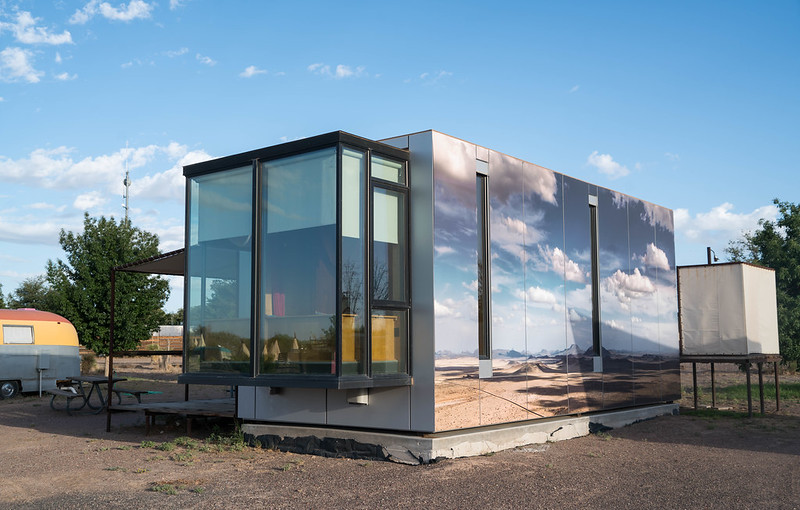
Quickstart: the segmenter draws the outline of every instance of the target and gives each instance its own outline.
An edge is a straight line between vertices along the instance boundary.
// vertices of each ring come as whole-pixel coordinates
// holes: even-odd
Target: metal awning
[[[183,276],[184,272],[185,256],[183,248],[181,249],[114,267],[114,271],[136,272],[141,273]]]

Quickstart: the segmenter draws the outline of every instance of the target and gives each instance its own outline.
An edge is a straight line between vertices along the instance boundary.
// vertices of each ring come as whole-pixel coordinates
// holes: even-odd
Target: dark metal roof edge
[[[120,265],[113,268],[114,271],[126,271],[133,267],[144,264],[155,262],[164,259],[170,258],[178,255],[184,252],[185,248],[180,248],[180,249],[165,253],[153,256],[148,258],[135,261]]]
[[[266,159],[273,159],[334,145],[340,142],[377,151],[392,157],[408,160],[408,150],[401,149],[373,140],[342,131],[335,131],[323,134],[227,156],[189,165],[183,167],[184,176],[190,177],[230,168],[249,165],[253,160]]]

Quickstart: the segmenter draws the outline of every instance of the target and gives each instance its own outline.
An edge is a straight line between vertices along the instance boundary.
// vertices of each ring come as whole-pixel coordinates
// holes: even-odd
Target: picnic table
[[[107,390],[104,396],[103,386],[108,384],[109,378],[105,376],[95,375],[82,375],[66,379],[57,389],[47,390],[52,396],[50,404],[54,410],[61,410],[55,405],[56,397],[64,397],[66,400],[65,410],[71,415],[73,411],[78,411],[87,406],[93,414],[98,414],[107,407],[110,396]],[[127,380],[126,378],[118,378],[114,377],[112,384]],[[76,407],[71,407],[72,401],[77,399],[81,403]],[[93,403],[93,395],[96,396]]]

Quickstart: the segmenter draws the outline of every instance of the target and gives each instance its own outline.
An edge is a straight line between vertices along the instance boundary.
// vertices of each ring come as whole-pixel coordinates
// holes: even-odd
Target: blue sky
[[[0,283],[5,294],[14,290],[23,279],[43,273],[47,259],[64,258],[57,241],[59,229],[80,230],[83,214],[123,216],[122,183],[126,161],[132,181],[129,212],[135,225],[159,234],[164,251],[183,246],[183,165],[339,129],[374,139],[434,129],[675,210],[677,264],[705,263],[705,246],[711,245],[722,259],[728,240],[755,226],[759,218],[774,218],[773,197],[797,203],[800,187],[797,154],[800,138],[800,3],[794,2],[349,2],[214,2],[201,0],[65,1],[44,2],[0,0]],[[167,309],[180,308],[182,288],[176,279]]]

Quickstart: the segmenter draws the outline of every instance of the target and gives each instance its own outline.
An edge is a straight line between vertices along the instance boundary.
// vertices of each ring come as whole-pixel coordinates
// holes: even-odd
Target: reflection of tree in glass
[[[363,298],[363,281],[361,272],[355,262],[351,261],[345,261],[342,266],[342,313],[357,315],[361,312],[361,306]]]
[[[389,287],[389,272],[386,264],[375,260],[373,268],[373,299],[378,300],[389,300],[390,296]]]
[[[216,279],[211,282],[210,289],[210,295],[207,299],[205,309],[205,313],[208,318],[218,319],[229,318],[237,318],[238,289],[238,282],[235,280],[228,280]]]

